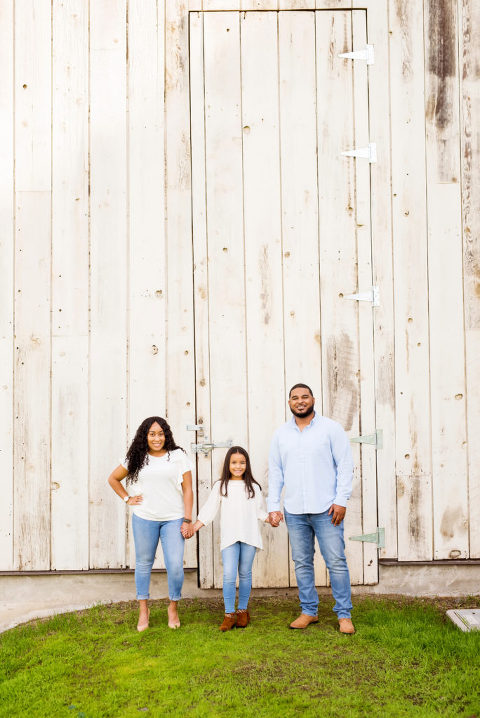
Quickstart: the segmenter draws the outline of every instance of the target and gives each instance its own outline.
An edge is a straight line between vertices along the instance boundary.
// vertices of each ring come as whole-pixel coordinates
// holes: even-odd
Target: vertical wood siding
[[[15,281],[14,285],[15,303],[14,438],[14,567],[21,570],[48,569],[50,565],[51,494],[50,490],[51,404],[51,102],[51,6],[40,1],[15,4],[15,104],[14,108],[15,136]]]
[[[480,387],[478,365],[480,353],[480,152],[480,71],[479,63],[480,31],[480,6],[471,0],[464,0],[460,4],[459,35],[460,39],[459,70],[461,93],[461,138],[463,261],[466,385],[467,399],[468,477],[470,556],[480,559],[480,523],[478,519],[480,508],[480,443],[477,439],[480,425]]]
[[[468,558],[468,485],[466,447],[465,390],[465,351],[462,298],[463,282],[459,112],[458,39],[457,0],[430,1],[425,4],[426,161],[427,175],[428,257],[428,284],[430,339],[430,376],[434,553],[434,559]]]
[[[270,423],[285,417],[286,390],[299,376],[316,376],[318,404],[354,434],[384,430],[384,450],[355,446],[357,485],[349,507],[348,535],[385,526],[387,544],[381,555],[404,560],[480,557],[480,479],[478,359],[480,352],[480,251],[479,246],[480,160],[479,12],[474,0],[323,0],[104,0],[92,3],[1,0],[0,7],[0,124],[2,131],[0,192],[2,300],[0,310],[0,393],[2,504],[0,511],[0,569],[79,569],[132,565],[134,559],[126,510],[104,480],[121,458],[140,420],[153,412],[166,415],[181,446],[196,439],[185,425],[204,422],[214,440],[234,439],[251,447],[255,473],[266,486],[264,457]],[[317,53],[317,67],[305,63],[295,48],[326,42],[334,58],[350,41],[375,44],[376,65],[353,64],[344,88]],[[284,529],[265,533],[266,549],[255,564],[254,585],[294,583]],[[344,194],[334,197],[326,177],[337,172],[328,148],[335,136],[342,145],[377,143],[378,161],[370,167],[343,157]],[[375,546],[349,543],[353,582],[376,581]],[[204,586],[219,580],[217,525],[200,537]],[[222,451],[198,459],[198,496],[201,504],[220,468]],[[373,283],[381,288],[380,308],[339,301],[338,294],[364,290]],[[317,9],[330,21],[315,28],[302,11]],[[266,408],[261,393],[267,377],[278,389]],[[196,566],[196,544],[187,543],[185,564]],[[213,172],[208,159],[223,155],[231,159]],[[222,372],[232,362],[237,369],[234,387]],[[324,563],[317,557],[317,582],[327,581]],[[306,279],[324,264],[321,284]],[[189,10],[192,24],[201,29],[189,43]],[[340,263],[331,262],[332,242],[339,251]],[[271,346],[269,362],[255,348]],[[346,25],[337,10],[353,10]],[[278,71],[277,85],[261,80]],[[328,107],[321,117],[317,108],[327,98]],[[362,108],[369,97],[368,127]],[[279,70],[268,65],[276,52]]]
[[[283,407],[287,403],[289,388],[300,380],[315,385],[316,402],[322,406],[322,366],[320,328],[319,244],[318,240],[319,224],[317,161],[317,99],[316,95],[317,71],[315,60],[316,30],[314,13],[280,13],[278,20],[280,93],[279,110],[281,169],[281,187],[283,271],[282,281],[283,293],[284,361],[285,369]],[[326,580],[326,567],[318,550],[315,556],[315,577],[318,584],[323,585]],[[290,557],[290,580],[292,585],[296,584],[293,562]],[[282,411],[273,425],[281,423]]]
[[[398,527],[398,559],[407,559],[413,556],[425,560],[433,559],[432,526],[432,486],[430,416],[429,363],[427,225],[425,158],[424,59],[423,5],[402,0],[394,0],[390,8],[391,106],[392,130],[392,201],[395,328],[396,456]]]
[[[89,519],[88,486],[88,375],[89,348],[88,344],[89,302],[88,185],[88,111],[89,107],[88,46],[88,8],[82,0],[53,3],[52,32],[54,50],[52,56],[52,243],[51,287],[52,297],[52,389],[51,524],[51,569],[87,569],[89,565],[88,546]]]
[[[13,440],[14,430],[13,407],[14,345],[14,240],[15,236],[14,167],[14,114],[12,110],[14,94],[14,77],[13,73],[14,61],[14,7],[13,0],[1,4],[0,25],[0,127],[3,140],[0,144],[0,237],[0,275],[2,279],[2,297],[0,313],[0,365],[2,373],[0,383],[0,425],[2,429],[2,440],[0,446],[0,474],[2,478],[2,487],[3,499],[0,505],[0,554],[5,570],[12,570],[14,566],[14,512]]]

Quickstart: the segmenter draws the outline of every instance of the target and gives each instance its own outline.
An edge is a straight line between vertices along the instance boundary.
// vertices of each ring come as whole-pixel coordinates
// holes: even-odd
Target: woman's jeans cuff
[[[136,599],[139,600],[148,600],[149,598],[149,594],[145,595],[138,595],[137,593]]]

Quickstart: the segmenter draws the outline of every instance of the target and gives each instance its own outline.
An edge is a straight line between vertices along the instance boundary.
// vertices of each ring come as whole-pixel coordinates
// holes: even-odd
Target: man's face
[[[307,388],[300,387],[299,388],[293,389],[290,395],[289,402],[289,407],[294,415],[299,418],[303,418],[308,416],[313,413],[315,400]]]

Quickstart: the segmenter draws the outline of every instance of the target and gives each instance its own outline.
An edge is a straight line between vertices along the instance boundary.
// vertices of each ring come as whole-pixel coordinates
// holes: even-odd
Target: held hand
[[[334,504],[333,503],[328,512],[329,515],[332,515],[331,523],[337,526],[343,521],[346,511],[346,507]]]
[[[131,496],[126,503],[129,505],[138,505],[142,503],[143,501],[143,495],[139,495],[135,496]]]
[[[183,522],[181,526],[181,530],[182,536],[186,539],[188,539],[192,537],[195,533],[194,528],[193,530],[193,525],[188,523]]]
[[[274,512],[269,512],[268,521],[271,525],[273,527],[278,527],[281,521],[283,521],[283,516],[282,512],[278,511],[272,511]]]

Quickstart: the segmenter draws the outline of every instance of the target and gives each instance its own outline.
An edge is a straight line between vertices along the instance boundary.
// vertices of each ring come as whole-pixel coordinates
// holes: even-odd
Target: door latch
[[[207,456],[209,452],[216,448],[229,448],[233,445],[233,441],[231,439],[223,442],[207,442],[203,443],[191,444],[191,448],[193,453],[202,453]]]

